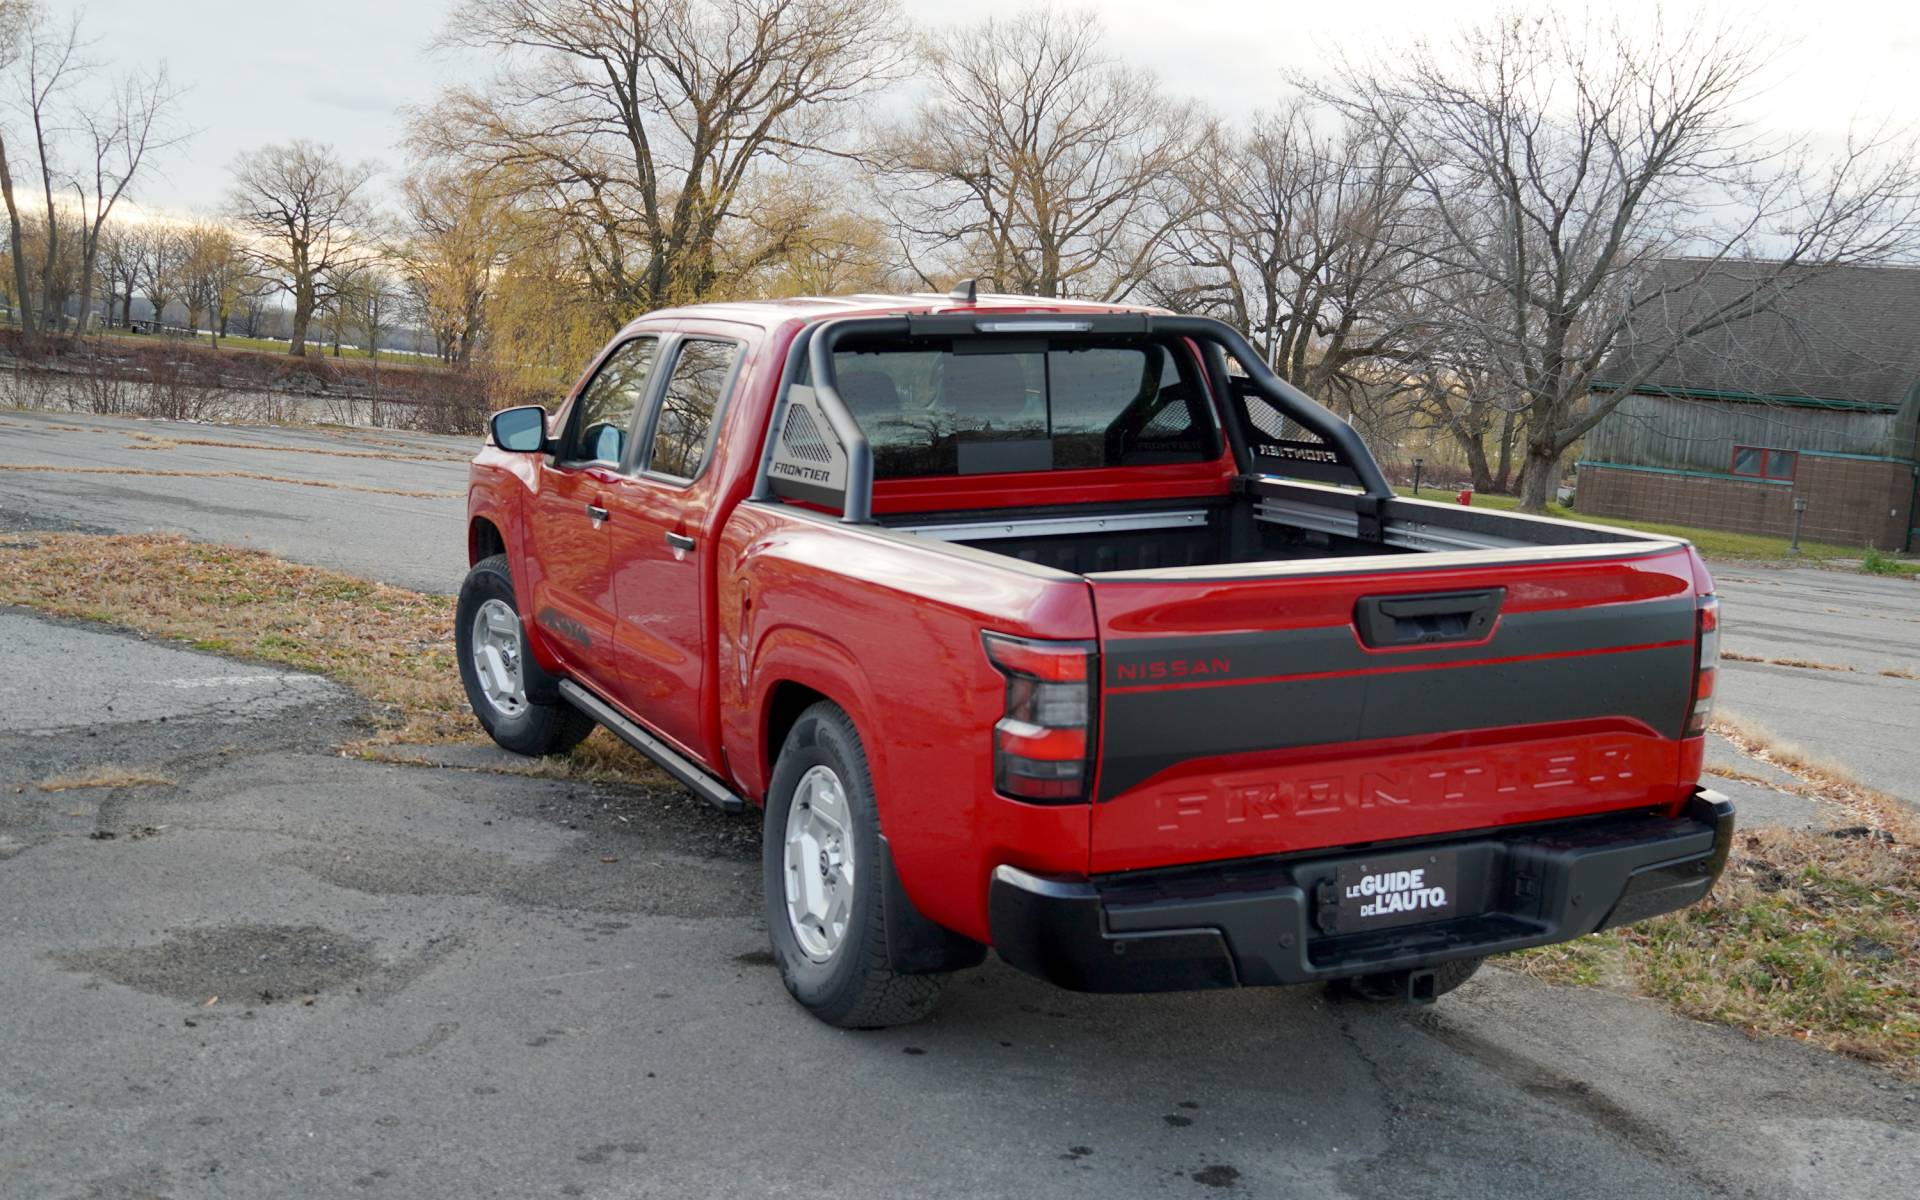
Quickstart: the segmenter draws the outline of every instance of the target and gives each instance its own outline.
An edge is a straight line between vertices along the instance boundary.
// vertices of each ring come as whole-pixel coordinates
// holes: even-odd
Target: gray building
[[[1891,550],[1920,549],[1920,283],[1920,268],[1848,266],[1787,277],[1765,310],[1690,339],[1679,351],[1662,359],[1652,332],[1630,339],[1600,371],[1595,392],[1632,391],[1589,433],[1578,469],[1577,509],[1594,517],[1644,519],[1783,536],[1792,530],[1795,499],[1804,500],[1805,538]],[[1661,335],[1753,288],[1752,280],[1779,274],[1776,265],[1730,263],[1704,271],[1700,263],[1676,262],[1662,268],[1687,281],[1642,328]]]

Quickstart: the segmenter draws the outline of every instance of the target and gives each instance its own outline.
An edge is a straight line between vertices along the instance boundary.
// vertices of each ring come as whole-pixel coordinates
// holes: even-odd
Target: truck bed
[[[1350,490],[1277,479],[1255,479],[1242,494],[1217,498],[1028,509],[899,514],[881,521],[896,530],[944,542],[968,546],[1077,575],[1178,570],[1270,564],[1299,565],[1360,558],[1396,559],[1371,565],[1382,569],[1425,564],[1408,557],[1436,553],[1467,554],[1480,563],[1602,555],[1675,546],[1678,541],[1632,531],[1412,499],[1393,499],[1380,506],[1377,522],[1363,522],[1364,497]],[[1360,569],[1361,563],[1342,561],[1342,569]]]
[[[895,531],[1079,576],[1089,586],[1099,642],[1101,697],[1090,867],[1097,873],[1378,842],[1632,809],[1665,809],[1683,801],[1698,770],[1696,742],[1683,737],[1693,693],[1697,580],[1685,542],[1636,532],[1407,499],[1373,505],[1352,490],[1259,477],[1225,498],[889,518]]]

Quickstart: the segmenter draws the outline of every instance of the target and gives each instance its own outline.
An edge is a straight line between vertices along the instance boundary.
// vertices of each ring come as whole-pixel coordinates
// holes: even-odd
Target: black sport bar
[[[841,340],[851,336],[954,336],[1085,333],[1127,335],[1167,335],[1191,338],[1239,360],[1254,391],[1273,403],[1282,413],[1326,442],[1356,475],[1367,497],[1384,502],[1395,494],[1356,430],[1270,370],[1257,350],[1233,327],[1213,318],[1143,314],[1013,313],[1002,315],[973,312],[878,318],[831,319],[801,330],[792,346],[781,382],[782,405],[775,415],[755,492],[756,496],[770,495],[765,459],[770,458],[787,387],[795,381],[802,352],[807,358],[809,380],[817,401],[847,457],[848,469],[842,519],[850,523],[871,523],[873,456],[869,441],[836,389],[832,355]],[[1232,404],[1225,404],[1228,438],[1242,469],[1248,469],[1248,437]]]

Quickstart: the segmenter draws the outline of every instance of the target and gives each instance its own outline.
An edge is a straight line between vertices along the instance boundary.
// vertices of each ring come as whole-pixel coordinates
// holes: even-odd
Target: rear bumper
[[[1701,788],[1677,819],[1640,813],[1539,824],[1461,837],[1420,839],[1392,849],[1448,849],[1459,854],[1461,915],[1444,921],[1355,932],[1324,931],[1316,920],[1316,889],[1330,884],[1342,864],[1358,860],[1354,852],[1229,862],[1110,875],[1090,881],[1048,879],[1003,865],[994,874],[989,897],[993,945],[1008,963],[1063,987],[1081,991],[1130,992],[1290,984],[1428,967],[1442,962],[1553,943],[1682,908],[1703,898],[1723,871],[1735,826],[1730,802]]]

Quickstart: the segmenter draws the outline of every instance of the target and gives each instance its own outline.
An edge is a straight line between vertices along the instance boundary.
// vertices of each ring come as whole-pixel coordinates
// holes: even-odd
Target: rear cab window
[[[849,343],[834,352],[838,393],[871,442],[876,479],[1066,470],[1211,461],[1222,453],[1222,439],[1193,357],[1184,345],[1137,339],[1008,340],[975,338]]]

